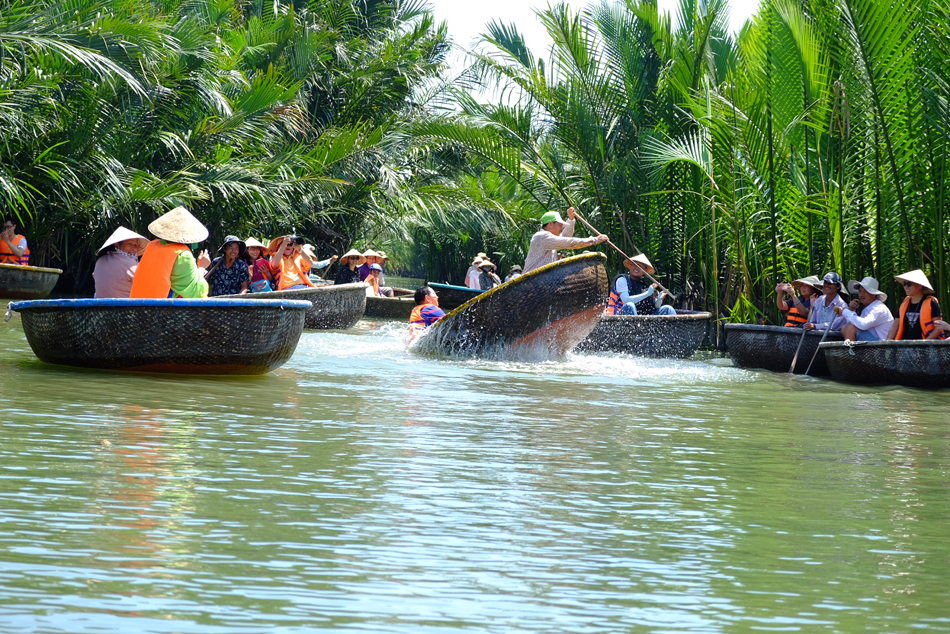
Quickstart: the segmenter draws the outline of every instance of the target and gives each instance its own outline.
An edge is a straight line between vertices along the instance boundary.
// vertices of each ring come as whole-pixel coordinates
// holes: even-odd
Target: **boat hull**
[[[192,374],[263,374],[279,367],[292,356],[302,332],[308,303],[296,301],[261,301],[209,299],[75,299],[71,300],[42,300],[10,303],[10,310],[18,312],[29,344],[38,358],[47,363],[97,369]]]
[[[802,329],[744,324],[727,324],[725,328],[727,349],[735,365],[744,368],[754,368],[787,373],[801,340],[801,346],[795,368],[795,374],[803,374],[814,356],[814,361],[809,375],[814,376],[826,376],[830,374],[823,351],[818,351],[818,345],[824,332],[817,330],[808,331],[802,341]],[[825,341],[841,341],[842,337],[838,331],[831,331]]]
[[[604,265],[606,258],[601,254],[588,254],[568,258],[536,270],[479,295],[451,312],[431,327],[414,345],[418,352],[456,356],[499,357],[537,360],[561,357],[586,338],[599,322],[606,304],[609,281]]]
[[[408,295],[409,296],[391,297],[367,297],[366,303],[365,316],[373,318],[394,319],[408,320],[415,305],[414,296]]]
[[[580,352],[611,352],[661,358],[686,358],[692,356],[704,340],[712,314],[708,312],[678,310],[676,315],[604,315],[594,330],[576,349]]]
[[[431,283],[427,285],[434,289],[439,297],[440,308],[447,311],[453,310],[484,292],[484,291],[446,284]]]
[[[913,387],[936,388],[950,388],[950,340],[911,340],[905,341],[841,342],[823,343],[820,347],[825,357],[832,377],[839,381],[863,384],[895,384]]]
[[[41,299],[47,297],[57,282],[63,270],[38,267],[0,264],[0,298],[17,299]]]
[[[353,327],[363,315],[366,307],[366,290],[369,286],[364,283],[351,283],[353,284],[330,285],[294,290],[276,291],[225,296],[230,299],[273,300],[302,300],[311,302],[311,306],[306,315],[305,329],[347,329]]]

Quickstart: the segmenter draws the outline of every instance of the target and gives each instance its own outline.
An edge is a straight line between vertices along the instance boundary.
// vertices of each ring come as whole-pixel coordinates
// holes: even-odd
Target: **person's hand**
[[[849,304],[849,308],[853,311],[857,311],[860,306],[860,301],[857,299],[853,299]]]
[[[211,265],[211,261],[209,253],[207,249],[201,251],[199,255],[197,260],[197,264],[199,268],[207,268]]]
[[[803,329],[806,330],[813,330],[816,328],[815,324],[808,322],[804,324],[803,325]]]
[[[599,244],[605,242],[609,239],[607,235],[603,234],[599,234],[596,238],[594,244]]]
[[[950,325],[945,321],[941,319],[936,319],[933,323],[935,329],[940,330],[947,332],[950,332]]]
[[[567,215],[569,219],[573,221],[575,218],[575,210],[573,207],[569,207],[567,211]]]
[[[651,286],[651,288],[655,290],[658,289],[659,285],[658,283],[653,283]]]
[[[330,257],[331,264],[332,263],[338,260],[338,256],[336,255],[334,255]]]
[[[839,315],[841,314],[843,309],[839,306],[834,306],[833,310],[835,314]]]

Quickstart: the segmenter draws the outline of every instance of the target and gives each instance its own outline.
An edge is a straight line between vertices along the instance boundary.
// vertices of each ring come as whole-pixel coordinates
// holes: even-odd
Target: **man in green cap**
[[[576,249],[588,247],[608,240],[607,235],[592,236],[588,238],[573,238],[575,211],[573,207],[567,210],[568,220],[564,221],[557,212],[547,212],[540,218],[541,230],[534,234],[530,242],[529,249],[524,267],[523,274],[557,261],[557,249]]]

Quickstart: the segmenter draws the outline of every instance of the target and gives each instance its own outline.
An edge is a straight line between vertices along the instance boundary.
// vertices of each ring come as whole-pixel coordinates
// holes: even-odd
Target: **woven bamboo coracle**
[[[837,380],[853,383],[872,384],[895,384],[913,387],[936,388],[950,388],[950,340],[907,340],[902,341],[838,342],[821,344],[820,348],[825,357],[832,377]]]
[[[224,300],[216,299],[84,299],[42,300],[10,303],[9,309],[19,313],[28,342],[39,360],[49,363],[99,369],[196,374],[261,374],[280,367],[292,356],[303,329],[308,302],[280,301]]]
[[[21,299],[41,299],[47,297],[52,290],[63,270],[57,269],[6,264],[0,264],[0,298]]]
[[[561,357],[587,337],[600,320],[606,301],[610,283],[604,265],[606,257],[599,252],[567,258],[540,268],[481,294],[451,312],[432,326],[416,341],[415,348],[418,352],[462,356],[544,359]]]
[[[726,324],[725,328],[727,349],[735,365],[744,368],[758,368],[778,372],[788,372],[800,340],[802,342],[795,368],[795,374],[804,374],[822,338],[823,331],[817,330],[808,331],[802,341],[802,329],[744,324]],[[828,376],[829,372],[824,353],[819,351],[810,370],[810,376]],[[841,341],[842,337],[839,331],[830,331],[825,341]]]
[[[705,338],[712,313],[677,309],[677,315],[605,315],[591,334],[575,350],[579,352],[611,352],[661,358],[686,358],[693,355]]]
[[[415,305],[414,297],[410,295],[395,297],[367,297],[365,313],[365,317],[378,318],[408,320]]]
[[[306,316],[305,329],[347,329],[353,327],[364,314],[366,303],[366,289],[368,285],[364,283],[320,286],[313,288],[232,295],[223,297],[257,300],[308,300],[312,305]]]

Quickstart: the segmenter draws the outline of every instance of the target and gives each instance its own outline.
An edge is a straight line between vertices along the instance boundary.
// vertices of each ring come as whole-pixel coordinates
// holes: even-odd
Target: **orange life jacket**
[[[296,282],[292,282],[289,275],[285,274],[289,271],[295,272],[301,282],[306,285],[311,287],[315,286],[309,279],[305,265],[302,256],[299,254],[291,258],[282,257],[280,263],[280,268],[281,274],[277,290],[284,290],[292,286],[296,285]]]
[[[163,243],[157,239],[149,243],[137,267],[133,280],[130,298],[168,298],[171,290],[170,276],[178,255],[189,249],[186,245],[175,243]]]
[[[796,304],[793,304],[791,309],[787,312],[787,320],[784,326],[787,327],[801,327],[808,319],[808,310]]]
[[[381,296],[379,288],[379,281],[377,276],[373,275],[369,275],[363,280],[369,284],[373,291],[373,296],[377,297]],[[372,281],[366,281],[370,279]]]
[[[924,296],[920,307],[919,320],[923,337],[925,340],[934,329],[934,320],[932,314],[932,304],[929,300],[933,300],[934,304],[939,302],[935,296]],[[910,304],[910,297],[906,297],[899,308],[899,326],[894,340],[902,340],[904,331],[905,317],[907,311]],[[938,339],[947,339],[945,332],[941,332]]]
[[[424,319],[421,314],[423,308],[429,304],[421,304],[416,306],[412,309],[409,322],[411,339],[423,333],[427,327]]]
[[[30,252],[27,247],[22,256],[17,254],[9,247],[5,241],[0,240],[0,264],[8,264],[26,266],[28,265]],[[13,237],[12,243],[18,248],[25,239],[25,237],[18,234]]]

